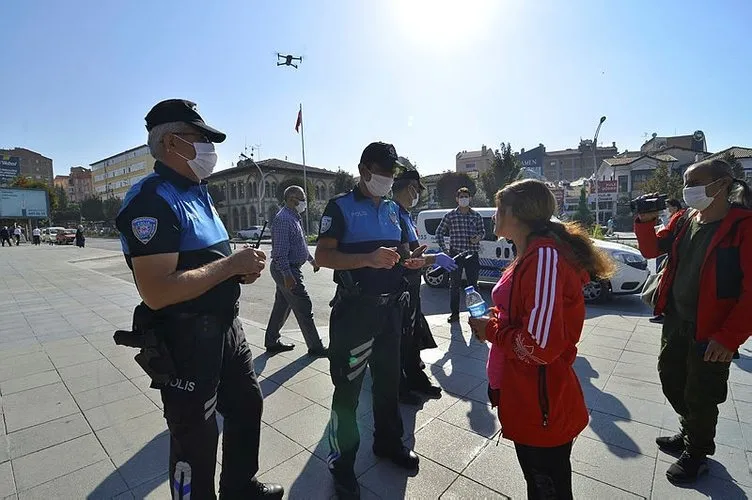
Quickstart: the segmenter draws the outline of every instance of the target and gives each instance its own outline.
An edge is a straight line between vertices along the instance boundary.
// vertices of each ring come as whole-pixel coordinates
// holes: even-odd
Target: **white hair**
[[[163,139],[166,134],[171,133],[175,133],[191,131],[190,126],[183,122],[169,122],[167,123],[157,125],[149,131],[147,143],[151,154],[156,160],[164,161],[164,148]]]
[[[300,186],[294,185],[290,185],[292,186],[287,187],[284,192],[284,198],[285,202],[293,193],[299,193],[304,195],[305,197],[305,194],[302,187]]]

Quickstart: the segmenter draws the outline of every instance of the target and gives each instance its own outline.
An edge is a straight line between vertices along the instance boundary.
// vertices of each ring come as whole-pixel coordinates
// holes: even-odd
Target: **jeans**
[[[572,475],[570,457],[573,443],[570,442],[561,446],[547,448],[529,446],[515,443],[516,454],[527,484],[527,499],[532,500],[569,500],[573,498],[571,481]]]
[[[299,265],[291,265],[290,269],[297,283],[291,290],[286,287],[284,281],[284,275],[272,264],[270,273],[276,284],[275,300],[266,330],[265,341],[266,348],[275,344],[280,340],[280,331],[287,320],[291,311],[295,316],[309,350],[322,348],[322,343],[313,319],[312,303],[304,284],[302,271]]]

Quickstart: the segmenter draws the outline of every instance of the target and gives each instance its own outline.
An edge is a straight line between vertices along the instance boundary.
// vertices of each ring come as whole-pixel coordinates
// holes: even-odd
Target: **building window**
[[[272,182],[271,187],[271,191],[269,194],[270,197],[276,197],[277,195],[277,186],[276,182]]]
[[[468,170],[475,170],[476,166],[476,164],[474,163],[466,163],[465,165],[465,169]]]
[[[245,184],[242,182],[238,182],[238,195],[241,200],[245,199]]]
[[[249,224],[248,223],[248,215],[247,210],[245,206],[244,205],[241,209],[240,213],[241,223],[241,228],[247,228]]]
[[[233,200],[237,199],[237,186],[235,182],[232,182],[230,185],[230,198]]]
[[[629,184],[628,186],[629,179],[627,175],[622,175],[618,176],[618,189],[619,193],[628,193]]]
[[[266,197],[270,195],[271,191],[270,185],[268,181],[267,180],[264,184],[264,197]]]
[[[258,193],[258,186],[257,182],[254,181],[253,183],[253,187],[252,191],[253,193],[253,197],[258,198],[259,194]]]

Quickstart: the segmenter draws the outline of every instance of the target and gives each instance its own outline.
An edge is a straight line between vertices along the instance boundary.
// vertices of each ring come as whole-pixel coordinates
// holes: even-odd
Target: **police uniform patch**
[[[151,217],[137,217],[131,223],[132,231],[134,235],[142,244],[146,245],[153,237],[156,234],[158,225],[158,219]]]
[[[327,232],[331,227],[332,223],[332,217],[328,216],[323,216],[321,220],[321,225],[320,232],[323,233]]]

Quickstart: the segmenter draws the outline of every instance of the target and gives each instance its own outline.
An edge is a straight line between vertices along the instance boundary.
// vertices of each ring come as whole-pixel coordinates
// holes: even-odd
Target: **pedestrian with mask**
[[[433,385],[421,366],[420,350],[437,347],[427,322],[421,310],[420,292],[422,279],[420,270],[406,271],[405,277],[410,295],[410,302],[405,311],[403,323],[403,333],[401,349],[402,375],[400,386],[400,402],[408,404],[419,404],[421,400],[415,396],[413,392],[436,398],[441,396],[441,388]],[[399,214],[408,235],[409,249],[414,252],[420,248],[421,255],[425,249],[425,245],[421,247],[418,241],[417,229],[408,211],[418,204],[421,192],[425,190],[425,186],[421,183],[419,173],[413,169],[404,169],[395,179],[392,191],[394,200],[399,206]],[[424,255],[427,266],[437,265],[450,272],[458,267],[453,259],[444,253]]]
[[[664,394],[679,417],[680,429],[676,435],[659,437],[655,441],[662,451],[680,456],[666,471],[667,478],[674,483],[691,483],[708,470],[706,457],[714,454],[718,407],[727,397],[730,362],[739,348],[752,334],[749,312],[752,308],[752,200],[749,186],[742,180],[734,178],[732,166],[720,158],[697,163],[688,168],[684,175],[683,197],[688,209],[681,217],[672,219],[665,229],[655,232],[654,227],[659,212],[638,214],[634,227],[641,253],[648,259],[668,254],[664,272],[658,286],[655,314],[664,314],[658,370]]]
[[[450,275],[450,307],[451,313],[447,321],[450,323],[459,322],[460,292],[462,285],[462,276],[464,271],[468,281],[467,285],[477,287],[480,270],[479,254],[480,242],[485,236],[485,229],[482,216],[470,207],[471,195],[468,188],[463,187],[458,190],[456,199],[458,207],[444,215],[436,231],[436,241],[441,251],[452,257],[462,254],[462,258],[456,260],[458,266]],[[447,249],[445,239],[448,235],[450,241]]]
[[[500,394],[492,404],[498,404],[503,436],[514,442],[517,457],[526,481],[528,500],[572,499],[572,474],[570,458],[573,441],[588,424],[588,413],[579,381],[573,367],[586,313],[582,287],[594,277],[606,279],[614,273],[614,264],[605,254],[595,248],[586,230],[578,224],[551,221],[557,207],[554,195],[542,181],[527,179],[509,184],[496,194],[495,235],[515,242],[518,254],[494,288],[491,296],[495,307],[489,316],[469,319],[470,327],[478,340],[491,342],[494,348],[502,348],[503,372],[497,380]],[[497,367],[489,366],[489,376]]]
[[[307,208],[306,196],[301,186],[290,186],[283,191],[285,204],[276,215],[271,225],[272,243],[272,261],[270,273],[276,284],[275,300],[266,330],[265,345],[267,352],[274,353],[289,351],[294,348],[294,344],[286,344],[281,341],[280,331],[292,311],[296,318],[307,346],[309,357],[326,357],[328,352],[324,348],[313,319],[312,303],[304,284],[301,268],[306,261],[312,265],[315,274],[320,269],[314,258],[310,255],[302,225],[301,215]]]

